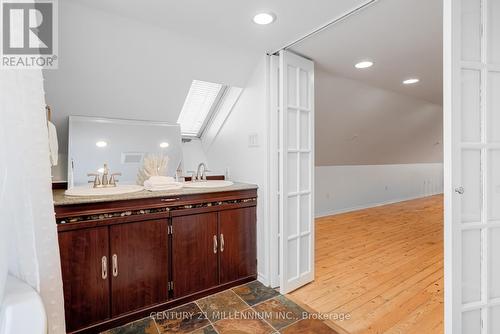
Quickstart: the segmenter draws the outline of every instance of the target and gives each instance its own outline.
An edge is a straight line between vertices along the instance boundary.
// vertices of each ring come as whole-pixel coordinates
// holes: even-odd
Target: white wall
[[[336,166],[320,166],[315,168],[315,213],[317,217],[340,213],[390,203],[443,193],[443,163],[424,163],[422,164],[380,165]]]
[[[81,5],[76,1],[59,1],[59,40],[60,52],[58,70],[44,70],[46,97],[47,103],[52,106],[52,118],[58,130],[60,153],[67,153],[67,116],[75,115],[176,122],[191,83],[195,79],[243,87],[260,57],[257,53],[245,52],[225,44],[218,44],[158,27],[136,20]]]
[[[257,234],[258,272],[260,281],[267,282],[268,278],[268,259],[265,255],[267,245],[264,230],[267,223],[265,219],[268,209],[267,190],[268,146],[267,107],[266,103],[267,89],[266,85],[267,65],[267,57],[263,57],[254,70],[241,95],[219,133],[206,153],[209,169],[222,171],[228,169],[230,178],[235,181],[246,182],[258,185],[257,228]],[[258,135],[258,145],[249,147],[249,135]]]
[[[315,94],[316,116],[315,120],[316,136],[315,215],[321,216],[343,212],[440,193],[443,189],[443,147],[442,143],[443,129],[442,106],[412,97],[377,87],[371,86],[359,81],[339,77],[326,72],[320,68],[316,70],[315,83],[316,90]]]

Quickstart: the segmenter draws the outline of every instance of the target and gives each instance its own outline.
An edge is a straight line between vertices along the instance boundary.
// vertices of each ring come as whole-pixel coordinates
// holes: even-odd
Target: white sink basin
[[[219,180],[211,180],[207,181],[189,182],[184,182],[184,187],[191,188],[216,188],[225,187],[233,185],[233,181]]]
[[[91,186],[79,186],[69,189],[65,191],[65,195],[70,196],[80,197],[103,196],[117,195],[122,194],[138,192],[143,190],[143,187],[138,185],[120,185],[116,187],[102,188],[94,188],[90,185]]]

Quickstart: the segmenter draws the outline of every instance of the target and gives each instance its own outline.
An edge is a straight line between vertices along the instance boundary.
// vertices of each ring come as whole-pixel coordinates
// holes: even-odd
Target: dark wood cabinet
[[[111,306],[111,316],[115,316],[150,305],[167,301],[168,293],[168,219],[162,219],[115,225],[110,226],[110,257],[111,293],[112,299]]]
[[[64,232],[59,232],[59,241],[64,293],[66,324],[69,331],[108,319],[110,315],[110,305],[108,259],[109,246],[108,241],[108,228],[103,226],[98,228],[90,228]]]
[[[221,284],[229,283],[248,277],[256,276],[256,207],[246,207],[216,212],[195,214],[172,217],[172,247],[173,261],[172,268],[174,287],[174,298],[182,297]]]
[[[60,253],[63,279],[67,333],[97,333],[147,316],[154,311],[161,311],[202,297],[215,292],[256,279],[256,189],[243,191],[223,192],[215,194],[189,195],[172,198],[158,198],[84,204],[77,204],[73,206],[55,206],[58,225]]]
[[[150,305],[167,301],[168,291],[168,219],[138,222],[94,228],[79,229],[71,231],[59,233],[59,241],[65,300],[66,321],[68,330],[72,330]]]
[[[256,215],[256,207],[248,207],[221,211],[219,215],[220,229],[219,227],[220,239],[220,283],[226,283],[238,280],[243,277],[255,276],[257,271],[256,262],[257,255],[256,252],[256,231],[255,227]]]
[[[172,271],[174,286],[174,298],[185,296],[201,290],[205,290],[218,285],[218,267],[217,258],[218,254],[217,241],[217,222],[218,214],[214,212],[175,217],[172,218]]]

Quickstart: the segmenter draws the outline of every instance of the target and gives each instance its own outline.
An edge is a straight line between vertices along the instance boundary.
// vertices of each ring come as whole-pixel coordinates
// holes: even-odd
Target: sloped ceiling
[[[428,0],[380,0],[371,6],[293,47],[292,51],[314,59],[316,66],[315,82],[316,86],[316,164],[320,166],[339,165],[364,165],[426,163],[442,162],[442,94],[442,1]],[[373,60],[375,64],[372,68],[361,70],[355,69],[354,64],[363,59]],[[404,86],[401,81],[410,77],[418,77],[422,81],[415,85]]]
[[[254,0],[250,1],[226,0],[189,0],[173,1],[151,0],[65,0],[144,22],[151,25],[198,39],[236,49],[261,53],[273,51],[317,28],[368,0],[314,0],[314,2],[299,0]],[[252,21],[253,16],[260,11],[273,12],[278,18],[271,26],[256,26]]]
[[[436,104],[442,104],[443,89],[442,64],[443,55],[442,28],[442,1],[434,0],[381,0],[343,21],[302,42],[292,50],[311,58],[321,67],[332,74],[360,81],[375,86],[418,98]],[[370,59],[376,63],[371,69],[359,70],[352,65],[363,59]],[[410,77],[418,77],[422,82],[413,86],[405,86],[401,84],[403,80]]]

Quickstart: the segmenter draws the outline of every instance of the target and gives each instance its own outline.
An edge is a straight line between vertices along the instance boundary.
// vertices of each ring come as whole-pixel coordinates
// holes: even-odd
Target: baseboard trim
[[[386,205],[393,204],[406,201],[433,196],[442,194],[442,191],[437,193],[429,194],[424,196],[420,195],[401,198],[380,202],[367,204],[348,208],[332,210],[315,214],[315,218],[319,218],[345,213],[366,209],[383,206]]]
[[[257,276],[257,280],[263,284],[263,285],[268,286],[270,285],[268,280],[266,276],[261,273],[258,273]]]

